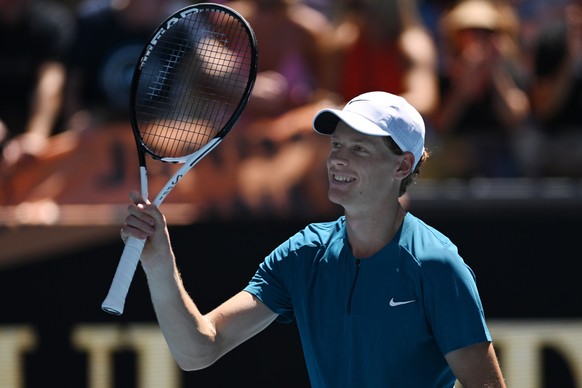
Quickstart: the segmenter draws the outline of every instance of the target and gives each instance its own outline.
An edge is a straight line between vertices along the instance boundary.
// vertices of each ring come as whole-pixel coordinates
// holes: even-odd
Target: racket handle
[[[101,307],[105,312],[116,315],[120,315],[123,313],[125,301],[130,286],[138,263],[145,244],[145,240],[141,240],[133,237],[129,237],[126,242],[124,250],[121,257],[111,284],[108,294],[103,302]]]

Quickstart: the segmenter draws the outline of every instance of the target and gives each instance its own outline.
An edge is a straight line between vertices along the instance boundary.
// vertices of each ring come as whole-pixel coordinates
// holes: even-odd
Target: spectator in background
[[[321,49],[321,45],[330,28],[330,24],[325,16],[313,8],[304,4],[303,0],[238,0],[226,4],[239,11],[251,25],[257,37],[260,51],[259,60],[259,72],[247,110],[254,118],[274,117],[317,100],[322,86],[321,81],[324,72]]]
[[[538,138],[537,151],[533,153],[540,175],[551,176],[582,177],[582,1],[575,0],[563,8],[563,17],[553,20],[541,28],[533,50],[533,73],[530,94],[534,120],[541,136]]]
[[[547,24],[549,20],[559,19],[563,18],[563,7],[572,0],[507,0],[514,8],[520,20],[520,42],[523,50],[525,50],[524,55],[529,56],[532,47],[540,32],[540,28]]]
[[[442,14],[449,10],[459,0],[418,0],[419,11],[423,23],[436,41],[437,47],[442,41],[440,38],[440,30],[439,25]]]
[[[129,118],[129,91],[135,65],[141,51],[151,34],[164,19],[177,9],[178,5],[169,0],[110,0],[100,1],[88,0],[80,6],[78,17],[78,31],[71,57],[70,80],[67,92],[67,102],[66,109],[71,129],[80,129],[110,122],[122,121],[127,122]]]
[[[60,130],[59,121],[61,117],[63,92],[66,79],[66,68],[64,61],[74,35],[74,19],[69,9],[64,6],[49,1],[25,0],[0,0],[0,149],[2,153],[0,160],[6,168],[26,159],[38,155],[51,135]]]
[[[416,0],[345,0],[337,6],[340,14],[336,19],[335,32],[328,45],[329,59],[327,84],[330,89],[338,92],[345,101],[366,91],[379,90],[402,95],[426,118],[431,116],[438,105],[437,52],[433,38],[423,24],[420,18]]]
[[[221,170],[209,174],[213,177],[220,176],[222,183],[202,188],[205,198],[212,198],[216,203],[217,211],[224,214],[266,214],[270,216],[307,215],[332,207],[325,196],[324,170],[312,168],[321,165],[326,156],[322,150],[326,145],[326,140],[314,135],[310,123],[312,117],[322,106],[340,104],[340,99],[336,100],[323,85],[324,64],[322,46],[331,30],[331,26],[326,16],[301,0],[240,0],[225,3],[239,12],[251,24],[259,43],[259,58],[257,79],[250,99],[244,114],[234,130],[229,135],[229,141],[224,143],[203,162],[205,170],[197,169],[203,175],[210,168]],[[237,197],[234,204],[227,197],[234,192]]]
[[[442,17],[444,57],[440,75],[441,103],[434,122],[435,128],[443,140],[440,158],[446,176],[469,178],[477,176],[494,177],[506,177],[518,174],[512,143],[515,134],[521,127],[530,110],[524,86],[519,47],[516,40],[518,29],[518,20],[510,6],[483,0],[466,0],[460,2]]]
[[[126,178],[125,167],[130,161],[122,138],[115,136],[109,141],[105,135],[98,135],[94,138],[91,129],[96,133],[116,132],[125,125],[129,126],[129,91],[136,62],[145,44],[159,24],[182,4],[171,0],[86,0],[79,7],[77,16],[78,22],[78,30],[70,58],[69,81],[66,94],[65,111],[68,131],[83,131],[83,138],[79,138],[79,147],[98,142],[107,143],[107,157],[112,161],[110,170],[99,178],[98,187],[102,189],[115,187],[123,184]],[[157,172],[152,170],[152,177]]]

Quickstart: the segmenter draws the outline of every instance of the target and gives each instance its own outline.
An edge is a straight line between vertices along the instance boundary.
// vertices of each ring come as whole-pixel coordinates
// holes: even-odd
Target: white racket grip
[[[102,304],[102,309],[106,312],[116,315],[122,315],[124,308],[125,300],[145,244],[145,240],[141,240],[133,237],[129,237],[126,242],[124,250],[121,257],[110,287],[108,294]]]
[[[141,194],[144,200],[147,200],[149,194],[148,191],[148,181],[147,170],[145,166],[140,166],[140,179],[141,185],[140,190],[141,188]]]

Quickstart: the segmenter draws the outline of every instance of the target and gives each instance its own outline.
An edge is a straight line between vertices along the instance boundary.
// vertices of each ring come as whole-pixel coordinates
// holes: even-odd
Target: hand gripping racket
[[[257,47],[255,35],[248,23],[234,10],[218,4],[200,3],[182,9],[164,21],[153,34],[143,50],[135,68],[131,88],[131,124],[136,139],[140,170],[142,198],[148,198],[148,184],[146,164],[146,154],[159,161],[183,164],[162,189],[153,202],[158,207],[187,172],[220,143],[238,120],[250,96],[257,73]],[[146,241],[130,237],[127,241],[108,294],[102,304],[102,309],[110,314],[122,315],[126,296]]]

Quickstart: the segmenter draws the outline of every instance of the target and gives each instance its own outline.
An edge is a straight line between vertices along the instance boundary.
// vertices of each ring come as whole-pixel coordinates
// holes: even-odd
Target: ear
[[[407,152],[402,155],[402,156],[399,167],[396,171],[396,177],[400,179],[403,179],[410,175],[413,171],[414,161],[414,157],[412,153],[408,152]]]

